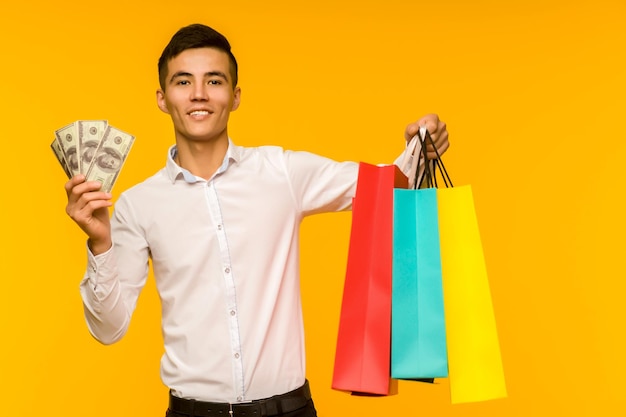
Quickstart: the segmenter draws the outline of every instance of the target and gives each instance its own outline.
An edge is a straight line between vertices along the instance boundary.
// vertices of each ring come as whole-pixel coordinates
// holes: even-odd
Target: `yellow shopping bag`
[[[507,394],[489,285],[475,210],[471,187],[467,186],[437,189],[441,257],[448,356],[450,390],[452,403],[474,402],[506,397]]]
[[[448,374],[452,403],[476,402],[506,397],[507,393],[488,278],[474,204],[472,191],[469,185],[454,187],[438,153],[436,159],[429,161],[426,152],[422,153],[425,169],[423,176],[429,185],[437,187],[438,218],[446,334],[448,362]],[[423,127],[418,134],[422,151],[428,143],[437,150],[427,130]],[[446,187],[438,187],[436,171],[439,171]]]

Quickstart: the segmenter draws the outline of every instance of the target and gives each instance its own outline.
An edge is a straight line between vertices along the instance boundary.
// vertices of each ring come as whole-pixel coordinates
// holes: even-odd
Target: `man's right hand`
[[[111,248],[112,244],[109,212],[108,207],[112,206],[111,198],[113,196],[109,193],[99,191],[101,187],[101,183],[97,181],[86,181],[85,175],[79,174],[70,179],[65,185],[65,189],[68,197],[68,203],[66,207],[67,213],[89,237],[88,244],[91,251],[95,256],[105,252]]]

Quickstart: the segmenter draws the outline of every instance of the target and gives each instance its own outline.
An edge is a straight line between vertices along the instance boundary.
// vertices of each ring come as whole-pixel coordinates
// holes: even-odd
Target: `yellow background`
[[[179,27],[196,21],[212,25],[230,39],[241,66],[242,107],[231,118],[230,135],[241,145],[273,144],[316,152],[338,159],[390,162],[402,149],[404,126],[427,112],[436,112],[448,123],[452,147],[444,159],[457,184],[472,184],[488,268],[509,394],[507,399],[451,407],[446,379],[433,386],[400,381],[397,395],[384,398],[355,397],[330,389],[350,222],[349,213],[323,215],[304,221],[302,245],[302,276],[307,339],[308,372],[320,416],[436,415],[441,416],[583,416],[622,415],[625,411],[625,290],[624,243],[625,77],[626,5],[624,1],[351,1],[162,1],[141,2],[110,0],[105,2],[37,0],[1,3],[0,68],[3,142],[0,273],[0,322],[2,339],[0,361],[2,416],[164,416],[167,392],[159,380],[159,359],[162,352],[158,301],[152,280],[144,290],[127,336],[115,346],[100,346],[86,331],[78,289],[84,266],[84,236],[65,214],[64,175],[49,147],[54,130],[76,119],[103,118],[138,137],[114,191],[115,197],[164,165],[165,153],[173,138],[170,120],[155,107],[156,63],[163,47]]]

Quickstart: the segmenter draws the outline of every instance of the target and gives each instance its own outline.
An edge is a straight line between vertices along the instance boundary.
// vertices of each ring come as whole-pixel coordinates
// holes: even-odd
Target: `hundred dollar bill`
[[[51,147],[57,159],[61,165],[68,178],[72,178],[72,174],[68,166],[60,144],[57,138],[55,136],[55,138],[51,144]]]
[[[96,152],[86,176],[88,181],[100,181],[102,184],[101,191],[110,192],[129,153],[134,141],[135,137],[129,134],[109,125],[106,129],[104,135]]]
[[[80,173],[80,168],[78,155],[80,150],[79,148],[80,144],[78,138],[77,123],[74,122],[55,131],[55,135],[61,147],[68,167],[72,175],[73,176]]]
[[[107,120],[77,120],[78,128],[79,147],[80,151],[79,166],[80,172],[84,174],[88,172],[90,166],[94,155],[102,139],[105,130],[108,125]]]

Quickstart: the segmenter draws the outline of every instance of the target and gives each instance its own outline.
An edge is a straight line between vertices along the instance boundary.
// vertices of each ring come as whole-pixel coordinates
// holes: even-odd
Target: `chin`
[[[191,142],[207,142],[219,140],[222,137],[221,134],[217,134],[212,132],[211,133],[201,134],[194,134],[186,135],[185,139]]]

